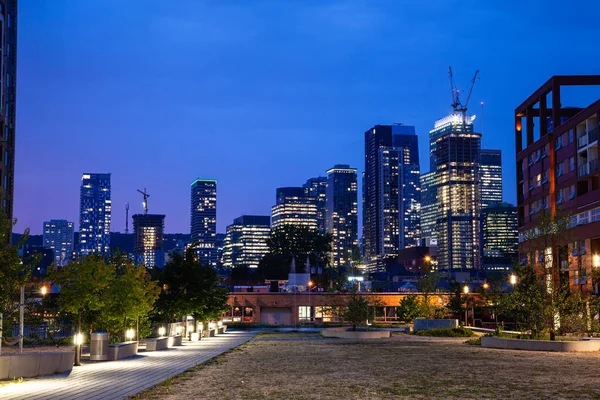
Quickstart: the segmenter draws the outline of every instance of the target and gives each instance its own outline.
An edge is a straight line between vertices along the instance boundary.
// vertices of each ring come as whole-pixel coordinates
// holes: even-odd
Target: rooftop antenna
[[[128,221],[129,203],[127,202],[125,203],[126,219],[125,230],[125,234],[128,234],[129,231],[128,226]]]
[[[147,214],[148,208],[148,203],[147,199],[151,196],[146,192],[146,188],[145,187],[143,191],[142,191],[138,189],[137,191],[141,194],[143,195],[143,203],[144,214]]]

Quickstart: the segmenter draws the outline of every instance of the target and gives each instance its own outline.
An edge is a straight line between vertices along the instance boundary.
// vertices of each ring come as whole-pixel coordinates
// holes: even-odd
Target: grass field
[[[164,384],[137,396],[143,399],[190,399],[194,398],[233,399],[488,399],[600,399],[600,353],[551,353],[487,349],[464,344],[461,340],[429,341],[400,338],[357,341],[334,339],[322,339],[316,334],[291,333],[287,334],[265,334],[181,376],[170,379]]]

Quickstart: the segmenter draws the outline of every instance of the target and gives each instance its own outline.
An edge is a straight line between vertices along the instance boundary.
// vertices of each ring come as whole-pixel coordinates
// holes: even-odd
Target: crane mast
[[[451,88],[452,98],[452,107],[454,112],[462,114],[463,131],[466,129],[466,115],[473,88],[479,72],[479,70],[476,70],[471,82],[466,100],[464,104],[460,101],[460,90],[457,89],[454,84],[452,68],[449,65],[449,75]]]
[[[143,195],[143,203],[142,203],[144,211],[144,214],[147,214],[148,208],[148,202],[147,200],[150,196],[147,192],[145,187],[143,191],[142,191],[138,189],[137,191],[141,194]]]

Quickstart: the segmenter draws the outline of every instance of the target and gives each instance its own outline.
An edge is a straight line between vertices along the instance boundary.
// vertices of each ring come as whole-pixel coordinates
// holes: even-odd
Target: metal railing
[[[588,137],[585,133],[584,135],[578,138],[578,148],[580,148],[585,147],[588,143]]]

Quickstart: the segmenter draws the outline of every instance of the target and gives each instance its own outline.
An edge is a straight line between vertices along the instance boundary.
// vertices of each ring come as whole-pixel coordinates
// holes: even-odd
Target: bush
[[[424,317],[428,317],[428,306],[423,303],[415,296],[407,296],[401,300],[397,309],[397,315],[400,320],[409,323],[413,322],[415,318]]]
[[[477,336],[469,329],[460,327],[458,328],[442,328],[432,329],[421,331],[413,332],[414,335],[421,336],[444,337],[472,337]]]

